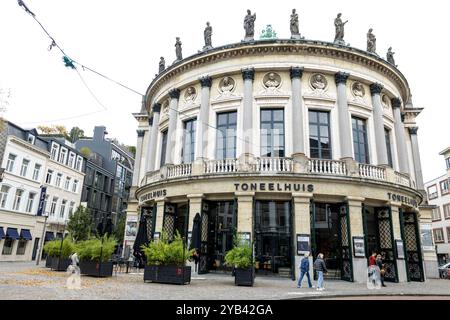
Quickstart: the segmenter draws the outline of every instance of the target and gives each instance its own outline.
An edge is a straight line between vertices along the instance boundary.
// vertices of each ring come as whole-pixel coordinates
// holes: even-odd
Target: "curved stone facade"
[[[230,233],[237,231],[254,240],[258,271],[294,276],[301,253],[297,241],[301,235],[309,239],[309,250],[315,254],[324,250],[338,278],[361,282],[365,281],[367,261],[357,239],[363,239],[364,251],[375,250],[383,255],[391,281],[424,280],[423,259],[403,259],[401,255],[412,256],[414,249],[421,255],[420,241],[410,239],[407,218],[413,217],[418,237],[419,208],[423,200],[423,183],[414,121],[421,109],[412,108],[407,80],[396,68],[377,56],[357,49],[312,41],[277,40],[235,44],[209,50],[179,61],[160,73],[149,86],[141,111],[134,115],[139,122],[136,160],[133,185],[137,202],[129,205],[129,216],[141,212],[150,224],[151,237],[164,231],[171,235],[177,230],[187,238],[192,229],[196,212],[200,215],[215,238],[224,237],[218,242],[205,237],[202,249],[204,271],[223,267],[223,255],[229,247]],[[339,234],[335,240],[326,237],[334,232]]]

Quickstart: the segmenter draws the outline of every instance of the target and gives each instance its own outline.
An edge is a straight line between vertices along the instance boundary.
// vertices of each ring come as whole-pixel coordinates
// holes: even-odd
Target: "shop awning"
[[[54,233],[49,231],[47,231],[45,235],[45,240],[43,241],[52,241],[54,238]]]
[[[4,238],[5,237],[5,233],[4,232],[3,227],[0,227],[0,240]]]
[[[32,236],[30,232],[30,230],[26,229],[21,229],[20,233],[20,237],[25,240],[29,241],[32,240]]]
[[[17,229],[15,228],[7,228],[6,237],[8,237],[14,240],[15,240],[19,239],[19,235]]]

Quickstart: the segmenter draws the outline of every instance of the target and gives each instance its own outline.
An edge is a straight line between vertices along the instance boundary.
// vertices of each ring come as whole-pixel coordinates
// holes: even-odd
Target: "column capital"
[[[209,76],[204,76],[200,78],[199,79],[202,89],[204,87],[206,87],[210,88],[212,85],[212,78]]]
[[[153,108],[152,106],[153,113],[160,113],[161,108],[161,104],[159,103],[154,103]]]
[[[420,128],[416,127],[408,127],[408,132],[409,130],[410,135],[417,135],[418,129]]]
[[[175,99],[177,99],[178,101],[180,94],[180,90],[176,88],[169,90],[169,94],[170,98]]]
[[[392,98],[391,100],[391,104],[393,109],[400,108],[401,106],[401,100],[398,98]]]
[[[345,85],[350,75],[351,74],[343,72],[339,72],[335,74],[335,82],[338,86],[338,84],[343,84]]]
[[[378,83],[374,83],[370,85],[370,89],[371,95],[381,94],[381,92],[383,89],[384,88],[382,84]]]
[[[246,68],[241,70],[243,79],[244,81],[247,80],[254,80],[255,69],[253,68]]]
[[[290,77],[291,79],[298,78],[302,78],[304,70],[304,68],[302,67],[291,67],[290,72]]]
[[[145,133],[145,130],[137,130],[137,134],[138,138],[140,138],[144,137]]]

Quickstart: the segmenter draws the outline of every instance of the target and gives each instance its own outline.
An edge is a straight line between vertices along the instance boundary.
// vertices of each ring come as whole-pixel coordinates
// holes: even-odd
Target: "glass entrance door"
[[[255,235],[256,245],[255,249],[256,271],[261,274],[274,274],[287,277],[291,277],[292,251],[292,238],[291,215],[291,203],[288,201],[256,201],[255,206]]]

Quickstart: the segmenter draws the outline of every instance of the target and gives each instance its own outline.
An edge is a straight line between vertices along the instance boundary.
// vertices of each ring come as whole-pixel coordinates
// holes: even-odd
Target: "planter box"
[[[237,268],[236,270],[235,268],[235,285],[240,286],[253,286],[254,283],[255,273],[254,269],[241,269]]]
[[[66,258],[62,258],[60,259],[57,257],[51,257],[51,258],[47,258],[47,260],[49,259],[51,260],[50,266],[51,270],[56,271],[66,271],[70,264],[71,264],[71,260]],[[46,265],[47,263],[48,262],[46,260]]]
[[[149,266],[145,266],[144,273],[144,282],[149,281],[157,283],[178,284],[186,284],[190,283],[191,279],[191,267],[189,266],[180,267],[176,266],[167,266],[151,265]]]
[[[89,261],[80,261],[80,270],[81,274],[90,276],[99,277],[111,277],[113,273],[113,265],[112,261],[105,262]]]
[[[52,257],[47,256],[45,262],[45,267],[47,268],[51,268],[52,264]]]

